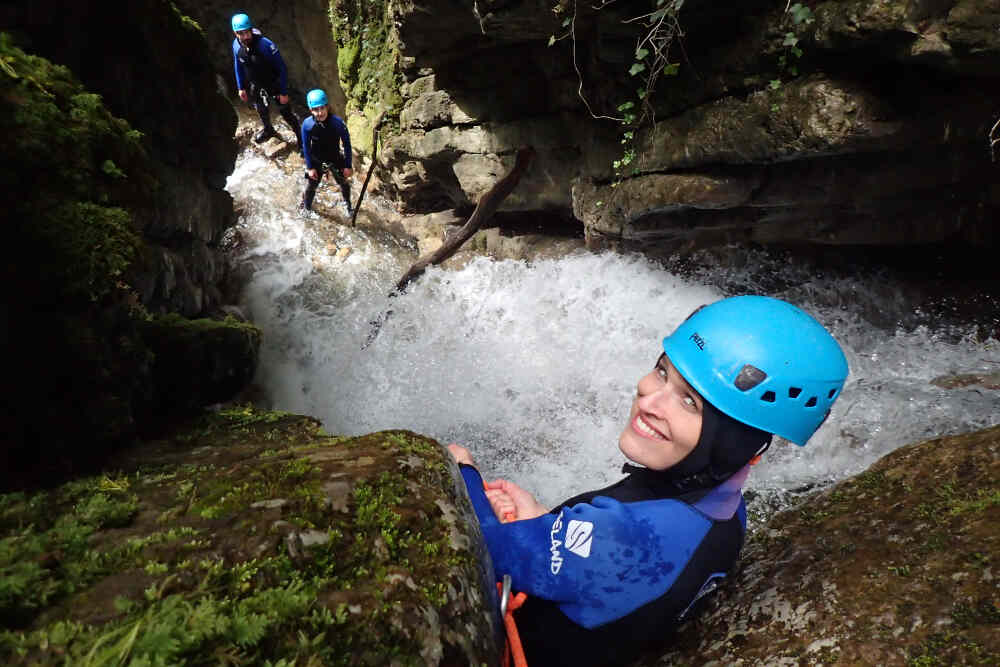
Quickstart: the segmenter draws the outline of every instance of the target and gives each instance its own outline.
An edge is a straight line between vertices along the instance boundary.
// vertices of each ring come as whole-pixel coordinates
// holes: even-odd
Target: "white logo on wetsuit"
[[[575,520],[570,520],[567,527],[566,536],[566,547],[573,553],[584,558],[589,558],[593,537],[592,538],[593,525],[591,522],[587,522]]]
[[[561,568],[563,561],[559,548],[563,544],[556,536],[562,528],[562,521],[563,513],[561,511],[552,525],[550,533],[550,538],[551,542],[550,549],[551,556],[550,565],[550,570],[553,575],[557,575]]]

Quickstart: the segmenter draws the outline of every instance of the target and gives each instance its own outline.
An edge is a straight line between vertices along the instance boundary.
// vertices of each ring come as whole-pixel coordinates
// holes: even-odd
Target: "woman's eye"
[[[666,370],[661,367],[657,366],[655,369],[657,373],[661,378],[661,379],[665,380],[668,378],[668,374],[667,370]]]
[[[685,406],[690,409],[697,409],[697,404],[694,399],[690,396],[684,396],[682,401]]]

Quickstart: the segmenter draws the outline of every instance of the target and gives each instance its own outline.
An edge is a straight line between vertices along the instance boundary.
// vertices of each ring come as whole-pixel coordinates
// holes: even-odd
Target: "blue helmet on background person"
[[[803,446],[826,418],[845,383],[848,373],[847,361],[839,344],[819,322],[796,306],[776,298],[757,296],[739,296],[724,299],[698,309],[663,341],[663,347],[671,362],[687,382],[718,410],[733,419],[762,431],[775,434]]]
[[[238,13],[233,16],[231,20],[231,27],[234,32],[253,29],[252,23],[248,15],[244,13]]]
[[[320,89],[313,89],[308,92],[306,98],[308,108],[312,109],[318,107],[328,105],[328,99],[326,93]]]

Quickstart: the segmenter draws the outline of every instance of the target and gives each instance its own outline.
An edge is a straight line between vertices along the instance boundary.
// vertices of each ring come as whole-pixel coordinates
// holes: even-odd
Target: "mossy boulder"
[[[446,450],[434,441],[407,431],[388,431],[354,438],[326,436],[316,419],[237,406],[200,417],[94,477],[77,480],[47,492],[0,495],[0,659],[5,665],[68,662],[72,664],[219,664],[437,665],[496,664],[498,659],[493,576],[464,486]]]
[[[154,354],[152,366],[152,383],[155,395],[145,410],[153,418],[191,412],[204,406],[229,400],[249,384],[256,369],[261,336],[260,330],[251,324],[239,322],[231,318],[224,321],[208,319],[190,320],[175,314],[145,320],[139,325],[143,340]]]
[[[735,576],[699,619],[680,629],[671,652],[639,663],[645,665],[730,664],[774,664],[983,665],[1000,663],[1000,610],[996,570],[1000,557],[1000,430],[1000,426],[973,433],[939,438],[897,449],[865,472],[810,497],[798,506],[778,514],[748,541]]]

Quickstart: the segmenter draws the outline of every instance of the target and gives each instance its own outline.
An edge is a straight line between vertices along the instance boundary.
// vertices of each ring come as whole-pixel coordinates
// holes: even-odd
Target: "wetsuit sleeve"
[[[314,118],[309,117],[302,123],[300,131],[300,145],[305,163],[306,170],[316,168],[313,162],[313,157],[311,156],[309,136],[315,124]]]
[[[232,46],[233,58],[235,75],[237,90],[244,90],[245,86],[243,82],[245,78],[245,74],[238,58],[240,47],[238,39],[234,39]]]
[[[529,520],[501,524],[492,513],[477,472],[472,480],[464,466],[463,472],[497,575],[511,574],[514,590],[555,602],[563,613],[574,622],[586,628],[593,628],[620,618],[668,592],[712,526],[712,521],[683,502],[672,500],[661,500],[626,503],[602,497]]]
[[[279,93],[283,95],[288,95],[288,84],[287,67],[276,45],[268,38],[262,37],[259,43],[259,47],[260,51],[271,64],[278,75],[279,79]]]
[[[338,121],[339,125],[338,126],[342,143],[344,148],[345,166],[347,168],[352,168],[352,150],[351,146],[350,135],[346,125],[343,121]]]

